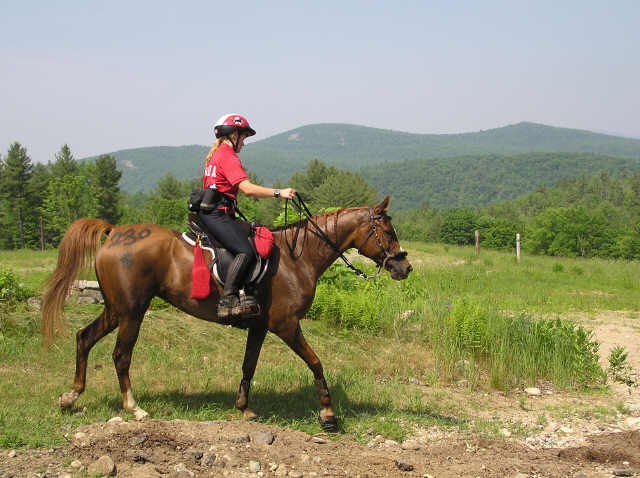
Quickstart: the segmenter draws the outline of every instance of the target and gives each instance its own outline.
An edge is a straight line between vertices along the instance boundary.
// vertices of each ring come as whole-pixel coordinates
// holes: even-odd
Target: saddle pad
[[[203,246],[202,249],[209,251],[212,255],[213,260],[210,267],[215,278],[224,286],[226,274],[234,256],[227,250],[223,248],[212,248]],[[254,266],[253,270],[249,276],[249,282],[255,284],[260,283],[265,277],[269,261],[262,259],[257,255],[257,260]],[[188,244],[195,247],[195,242],[186,232],[182,234],[182,239]]]

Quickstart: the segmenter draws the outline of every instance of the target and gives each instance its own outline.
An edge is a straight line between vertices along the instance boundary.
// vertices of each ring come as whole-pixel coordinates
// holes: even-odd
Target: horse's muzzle
[[[403,280],[407,278],[413,269],[411,265],[407,259],[405,254],[402,259],[395,259],[395,258],[387,260],[386,268],[390,273],[392,279],[397,280]]]

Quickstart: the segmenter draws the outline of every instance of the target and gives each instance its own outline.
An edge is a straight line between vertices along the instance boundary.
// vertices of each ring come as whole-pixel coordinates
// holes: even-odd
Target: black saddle
[[[197,237],[199,237],[203,248],[207,248],[212,250],[214,258],[210,266],[213,275],[224,285],[229,267],[235,256],[223,246],[207,229],[205,225],[200,219],[198,214],[190,213],[187,220],[188,231],[183,234],[183,237],[187,243],[194,245]],[[255,264],[253,269],[247,276],[247,281],[248,285],[253,286],[257,285],[266,276],[266,272],[268,265],[268,259],[263,259],[257,254],[253,238],[254,237],[252,224],[247,222],[239,223],[246,228],[246,232],[254,254],[255,260]]]

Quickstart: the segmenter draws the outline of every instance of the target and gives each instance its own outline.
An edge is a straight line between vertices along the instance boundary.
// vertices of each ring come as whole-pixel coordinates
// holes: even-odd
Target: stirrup
[[[236,318],[247,318],[252,319],[261,317],[261,311],[260,306],[254,296],[245,294],[244,290],[239,291],[239,299],[237,303],[233,306],[231,314]]]
[[[238,306],[239,301],[237,296],[233,295],[222,295],[219,300],[217,314],[219,319],[225,319],[229,318],[234,315],[233,309]]]

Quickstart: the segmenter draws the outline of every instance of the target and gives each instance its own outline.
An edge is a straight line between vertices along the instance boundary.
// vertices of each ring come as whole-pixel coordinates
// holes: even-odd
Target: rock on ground
[[[87,470],[89,475],[112,476],[116,474],[116,467],[112,459],[108,456],[104,455],[94,462],[90,464]]]

